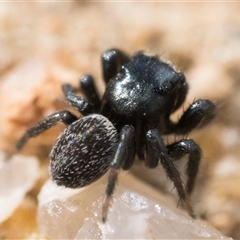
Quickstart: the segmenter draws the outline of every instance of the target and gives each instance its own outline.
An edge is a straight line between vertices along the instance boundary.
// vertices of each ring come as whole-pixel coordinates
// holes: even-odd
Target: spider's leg
[[[145,157],[146,147],[146,136],[145,138],[146,132],[145,128],[146,126],[146,121],[139,119],[136,122],[135,128],[136,142],[136,153],[138,157],[139,160],[144,161]]]
[[[110,79],[114,77],[119,71],[122,65],[123,65],[129,61],[129,57],[123,52],[117,49],[109,49],[103,53],[101,58],[103,70],[103,75],[106,85],[110,80]]]
[[[105,222],[107,218],[108,209],[110,204],[111,199],[117,180],[120,169],[127,166],[128,168],[132,165],[134,158],[135,150],[133,146],[132,148],[132,142],[134,138],[134,130],[133,126],[125,125],[122,129],[119,135],[119,142],[112,162],[111,162],[109,175],[108,179],[108,183],[106,189],[106,193],[105,191],[106,196],[105,200],[103,204],[102,213],[102,221]]]
[[[196,178],[198,171],[201,158],[201,150],[200,148],[193,140],[189,139],[184,139],[167,146],[168,154],[172,160],[177,160],[181,159],[184,155],[189,154],[189,157],[187,165],[186,173],[188,177],[187,185],[186,186],[186,190],[187,194],[191,194],[193,190],[195,183]]]
[[[69,84],[63,84],[62,87],[63,92],[66,100],[70,105],[74,107],[83,115],[87,115],[94,112],[92,106],[89,101],[81,97],[76,95],[73,86]]]
[[[167,127],[166,134],[172,133],[181,134],[187,134],[195,128],[197,127],[201,127],[205,125],[209,122],[214,118],[216,112],[216,108],[214,104],[210,101],[205,99],[200,99],[195,101],[189,106],[189,107],[183,114],[181,118],[179,119],[178,123],[175,124],[169,121]]]
[[[157,157],[161,163],[166,172],[168,177],[173,181],[174,185],[175,186],[180,199],[182,201],[183,205],[188,212],[191,217],[195,218],[196,216],[189,202],[188,195],[185,193],[180,175],[174,164],[169,156],[166,148],[162,138],[161,137],[157,129],[153,129],[148,131],[146,136],[147,138],[148,146],[151,146],[151,152],[155,154],[155,158]]]
[[[52,114],[47,117],[41,121],[31,128],[28,129],[25,133],[18,141],[16,145],[16,147],[18,151],[21,150],[26,143],[29,139],[37,136],[43,132],[47,130],[55,125],[59,122],[63,122],[66,125],[68,125],[77,120],[78,118],[70,112],[65,110],[64,111],[60,111]]]
[[[145,164],[148,168],[156,168],[158,166],[159,162],[159,157],[158,152],[154,149],[156,148],[155,146],[149,139],[150,136],[147,136],[150,134],[147,134],[146,149],[146,156],[144,160]]]
[[[95,112],[99,112],[101,105],[101,101],[98,93],[95,86],[93,77],[90,75],[83,75],[80,80],[80,85],[83,92],[84,93],[91,104],[94,111]]]

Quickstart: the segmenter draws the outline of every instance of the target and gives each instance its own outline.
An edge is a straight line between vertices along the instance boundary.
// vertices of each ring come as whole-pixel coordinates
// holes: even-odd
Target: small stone
[[[5,155],[1,151],[0,156],[0,223],[9,218],[12,214],[22,202],[26,193],[34,186],[36,179],[37,181],[39,171],[38,166],[38,161],[36,157],[28,157],[21,155],[15,155],[9,159],[6,159]]]
[[[176,202],[169,197],[161,195],[159,191],[153,189],[143,182],[129,174],[120,174],[119,180],[119,184],[116,188],[109,211],[107,220],[105,224],[102,223],[101,218],[102,205],[104,198],[106,175],[95,183],[87,187],[81,189],[75,190],[68,189],[57,186],[49,180],[43,187],[39,195],[38,221],[41,230],[49,237],[53,239],[152,239],[231,239],[224,236],[205,222],[191,219],[186,212],[181,210],[176,207]]]

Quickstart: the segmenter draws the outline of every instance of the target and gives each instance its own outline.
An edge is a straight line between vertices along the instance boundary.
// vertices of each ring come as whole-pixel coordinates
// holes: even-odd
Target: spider
[[[16,147],[19,151],[30,138],[35,137],[58,123],[63,122],[66,126],[65,130],[59,136],[50,153],[50,171],[53,181],[58,185],[73,188],[78,188],[86,186],[97,180],[110,169],[105,195],[105,199],[102,208],[102,222],[106,221],[108,211],[120,169],[129,170],[133,164],[136,156],[149,168],[156,168],[160,163],[175,186],[180,200],[190,216],[196,217],[190,202],[189,197],[193,190],[201,158],[201,149],[192,139],[183,139],[168,145],[164,143],[162,136],[168,134],[185,135],[195,128],[206,124],[215,116],[215,106],[211,101],[204,99],[199,99],[193,102],[183,113],[178,122],[171,121],[170,116],[184,103],[188,90],[188,85],[185,80],[183,73],[177,71],[170,65],[163,61],[157,56],[149,56],[141,51],[130,57],[119,49],[109,49],[102,54],[103,77],[106,84],[105,94],[100,98],[91,75],[84,75],[80,80],[80,86],[86,98],[78,96],[74,87],[69,84],[63,84],[62,89],[67,103],[78,110],[84,116],[80,118],[66,110],[55,112],[27,130],[17,143]],[[186,170],[187,182],[185,187],[174,162],[186,155],[189,154]]]

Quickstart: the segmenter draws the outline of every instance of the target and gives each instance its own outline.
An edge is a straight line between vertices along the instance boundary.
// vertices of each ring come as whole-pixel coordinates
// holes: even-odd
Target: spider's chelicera
[[[117,49],[110,49],[102,54],[103,75],[106,85],[106,91],[101,99],[95,87],[93,78],[89,75],[84,75],[79,82],[86,99],[78,96],[74,87],[69,84],[64,84],[62,88],[66,101],[80,112],[83,117],[79,118],[70,112],[65,110],[54,113],[26,131],[16,145],[19,151],[31,137],[35,137],[59,122],[63,122],[66,126],[64,132],[59,136],[50,153],[50,170],[53,180],[56,184],[72,188],[78,188],[83,187],[95,181],[110,169],[106,192],[106,196],[102,212],[102,222],[106,221],[108,210],[120,168],[127,171],[131,167],[136,156],[145,163],[148,168],[156,168],[160,162],[165,170],[168,177],[172,180],[183,205],[191,216],[196,217],[189,201],[189,196],[193,190],[201,158],[201,149],[192,139],[183,139],[166,146],[162,136],[168,134],[176,134],[185,135],[195,128],[206,124],[214,117],[215,107],[211,100],[199,99],[193,102],[177,122],[170,121],[170,115],[180,107],[185,100],[188,90],[188,86],[182,73],[176,71],[168,64],[162,61],[156,56],[148,56],[141,52],[136,53],[132,58]],[[174,163],[188,153],[189,155],[186,172],[188,178],[185,188],[182,182],[180,175]]]

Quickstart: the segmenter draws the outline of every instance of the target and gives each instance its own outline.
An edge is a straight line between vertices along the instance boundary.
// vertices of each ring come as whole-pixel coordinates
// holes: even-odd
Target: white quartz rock
[[[37,158],[33,157],[28,157],[21,155],[14,155],[11,159],[6,159],[4,154],[0,152],[0,222],[2,222],[11,216],[14,211],[21,203],[24,198],[25,194],[33,187],[36,180],[38,176],[39,169],[38,168],[38,162]]]
[[[206,223],[199,220],[192,220],[184,211],[177,209],[176,204],[172,199],[165,196],[161,196],[161,193],[151,188],[143,182],[128,174],[119,179],[119,184],[116,188],[111,206],[109,210],[108,219],[104,225],[101,221],[101,209],[104,196],[105,185],[106,179],[104,178],[88,187],[79,190],[72,190],[58,187],[49,180],[43,187],[39,196],[38,220],[40,228],[44,231],[47,236],[53,239],[228,239],[211,227]]]

